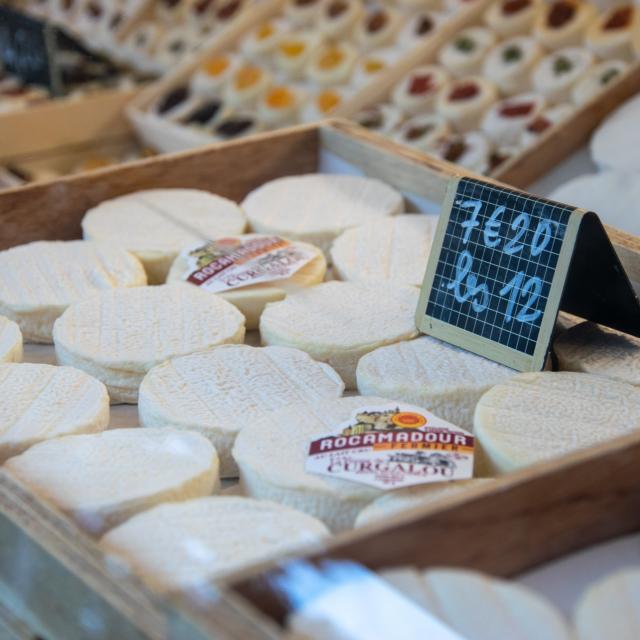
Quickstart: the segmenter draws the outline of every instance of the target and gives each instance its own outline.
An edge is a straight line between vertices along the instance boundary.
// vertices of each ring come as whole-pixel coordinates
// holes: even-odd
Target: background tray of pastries
[[[176,437],[180,447],[162,447],[138,460],[131,471],[135,477],[137,467],[153,469],[155,456],[194,455],[194,468],[180,464],[180,473],[196,473],[209,444],[202,434],[158,428],[136,429],[141,411],[125,387],[133,380],[135,396],[140,376],[120,368],[95,368],[95,377],[110,376],[109,393],[121,394],[127,404],[112,405],[106,424],[102,406],[97,433],[66,436],[81,446],[76,453],[62,445],[64,439],[50,438],[31,447],[19,437],[2,442],[0,454],[12,460],[0,472],[0,532],[5,542],[0,558],[0,575],[23,577],[1,585],[11,607],[36,631],[45,637],[75,638],[99,628],[105,637],[134,638],[163,638],[171,632],[185,638],[278,637],[277,628],[250,610],[243,597],[248,596],[263,612],[277,617],[277,606],[262,603],[266,592],[259,584],[236,581],[237,588],[219,590],[206,580],[197,598],[185,597],[183,587],[201,579],[220,559],[209,554],[211,541],[197,538],[205,534],[180,529],[189,519],[172,517],[170,511],[188,508],[186,500],[214,508],[223,503],[236,514],[241,503],[251,513],[260,508],[282,510],[279,520],[285,520],[292,514],[291,499],[300,500],[295,517],[303,522],[324,520],[337,535],[333,542],[311,536],[321,553],[353,558],[377,569],[402,560],[404,550],[415,549],[415,562],[419,567],[432,563],[441,543],[452,565],[466,565],[505,576],[611,535],[632,531],[638,524],[631,488],[636,481],[637,433],[621,443],[613,442],[571,457],[531,466],[510,476],[506,467],[497,471],[504,479],[475,479],[470,487],[463,483],[460,501],[441,502],[438,510],[422,508],[401,515],[387,515],[388,528],[377,524],[355,532],[345,531],[357,525],[358,511],[374,498],[370,493],[336,486],[321,498],[314,485],[302,489],[284,486],[279,505],[263,501],[270,484],[255,479],[244,487],[248,495],[237,494],[238,486],[220,486],[219,479],[207,476],[206,481],[186,485],[165,498],[160,495],[153,497],[154,507],[144,500],[124,503],[101,502],[78,508],[62,507],[59,501],[76,492],[69,489],[55,497],[57,482],[109,473],[109,465],[80,463],[84,441],[136,438],[136,431],[152,437]],[[387,198],[389,190],[401,192],[405,212],[436,213],[451,177],[459,173],[455,166],[396,145],[346,122],[327,125],[310,125],[256,135],[253,139],[237,140],[226,145],[161,157],[0,193],[1,250],[44,240],[73,241],[82,236],[81,222],[88,210],[98,211],[100,203],[143,190],[180,188],[205,190],[240,203],[250,193],[259,194],[263,185],[284,177],[318,173],[362,175],[379,180],[377,188]],[[624,392],[626,417],[615,415],[595,434],[589,429],[584,430],[591,442],[605,432],[610,436],[635,430],[636,413],[640,413],[639,392],[630,385],[581,372],[561,375],[589,377],[591,387],[614,393],[601,401],[619,413],[619,393]],[[405,315],[413,330],[415,305],[402,303],[401,296],[417,299],[417,288],[397,284],[393,291],[379,291],[375,303],[389,294],[392,306],[382,304],[375,315],[364,310],[367,340],[371,339],[371,316]],[[607,230],[632,280],[640,281],[640,240],[611,228]],[[171,279],[177,259],[174,248],[166,247],[161,254],[136,249],[149,278],[158,283],[165,281],[160,272]],[[230,303],[190,285],[172,283],[163,286],[166,296],[187,295],[215,299],[232,326],[240,315],[233,307],[245,309],[246,300],[229,298]],[[357,282],[353,282],[334,247],[324,255],[331,257],[344,282],[307,283],[309,293],[328,288],[330,299],[342,288],[360,292]],[[24,362],[41,363],[70,362],[60,342],[56,357],[50,345],[24,344]],[[156,516],[169,519],[153,529],[166,541],[155,547],[156,533],[135,538],[143,543],[126,551],[126,541],[132,533],[128,525]],[[303,230],[317,247],[315,261],[327,268],[322,252],[340,231],[327,220],[323,229]],[[254,526],[237,524],[232,537],[241,544],[226,552],[232,560],[252,549]],[[54,318],[47,316],[38,322],[24,309],[15,309],[38,342],[52,342],[42,333]],[[74,485],[82,502],[84,492],[109,492],[110,482],[88,483],[81,480]],[[258,554],[250,561],[235,562],[235,566],[255,563],[287,551],[279,538],[271,541],[271,553]],[[586,444],[575,433],[566,442],[552,441],[555,456]],[[80,455],[77,464],[56,468],[55,457],[41,449],[53,447],[66,456]],[[522,546],[518,537],[527,522],[541,527],[532,545]],[[180,317],[169,308],[157,327],[194,327],[185,316],[176,326],[173,320]],[[133,236],[124,217],[122,224],[106,225],[126,245]],[[153,305],[163,304],[163,295],[155,296],[160,287],[140,287]],[[86,331],[68,332],[70,344],[91,332],[94,321],[88,316]],[[482,542],[488,538],[508,541],[508,554],[502,544],[485,549]],[[254,231],[260,232],[260,219],[264,206],[250,214]],[[170,204],[167,193],[149,206],[151,211]],[[135,296],[140,281],[139,267],[135,279],[124,291]],[[292,426],[297,433],[316,420],[300,421],[296,415]],[[80,358],[70,370],[79,375],[90,366]],[[354,363],[335,360],[331,364],[342,372],[354,367]],[[122,215],[116,208],[94,216],[108,222],[109,217]],[[430,223],[429,215],[404,215],[416,223]],[[122,449],[117,457],[121,464],[116,471],[120,479],[126,474]],[[115,483],[127,495],[141,480],[131,483]],[[98,278],[98,269],[91,285],[110,287],[109,279]],[[145,486],[163,479],[154,472],[145,474]],[[326,400],[351,406],[357,399],[346,397]],[[425,337],[402,344],[436,344],[432,338]],[[237,218],[236,204],[225,201],[224,208]],[[542,437],[531,450],[536,458],[546,439]],[[36,259],[48,259],[47,248],[43,242]],[[38,456],[38,447],[45,456],[32,468],[29,459]],[[253,351],[250,346],[225,345],[220,348]],[[449,354],[445,357],[483,359],[471,354]],[[166,544],[161,553],[145,557],[145,549],[159,549]],[[163,562],[171,557],[180,559],[165,571]],[[314,323],[331,319],[331,314],[317,314]],[[188,314],[199,313],[197,303],[184,309]],[[488,363],[492,376],[502,376],[493,363]],[[290,448],[285,446],[274,454],[290,456]],[[242,475],[245,462],[234,449]],[[219,535],[225,530],[207,526],[205,530]],[[433,546],[423,544],[424,536],[432,536]],[[213,322],[217,313],[206,313],[207,322]],[[335,373],[331,375],[331,393],[335,393]],[[355,382],[342,373],[343,379],[354,388]],[[279,296],[272,308],[288,301]],[[599,469],[598,473],[584,473],[585,467]],[[193,514],[194,527],[204,516]],[[100,269],[109,268],[106,253]],[[606,504],[608,518],[597,509]],[[394,306],[396,294],[404,312]],[[43,485],[40,474],[52,474]],[[191,453],[189,439],[199,446]],[[335,347],[324,353],[326,363]],[[397,213],[396,195],[390,207]],[[99,223],[93,241],[99,243]],[[70,310],[94,298],[72,304]],[[309,198],[309,203],[322,202],[322,198]],[[248,331],[248,344],[257,337]],[[130,265],[117,276],[125,278]],[[151,340],[144,349],[161,343]],[[15,447],[26,452],[15,457]],[[353,339],[362,339],[357,327]],[[207,516],[217,523],[215,512]],[[476,526],[480,535],[469,534]],[[181,542],[171,539],[176,531]],[[227,511],[218,517],[232,518]],[[330,176],[323,190],[330,189]],[[291,297],[307,294],[293,291]],[[85,218],[85,239],[89,227]],[[213,482],[215,496],[209,496]],[[180,414],[189,419],[191,411]],[[377,197],[373,208],[381,206]],[[84,313],[76,319],[82,324]],[[247,200],[242,205],[251,210]],[[278,519],[271,513],[270,522]]]

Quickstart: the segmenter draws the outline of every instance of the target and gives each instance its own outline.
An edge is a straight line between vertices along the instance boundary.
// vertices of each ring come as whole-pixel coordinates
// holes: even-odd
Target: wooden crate
[[[388,528],[378,524],[339,536],[309,557],[349,557],[375,568],[410,561],[422,566],[436,561],[475,567],[505,576],[608,536],[634,530],[640,525],[638,484],[640,480],[640,435],[631,437],[505,477],[489,487],[452,500],[436,509],[419,509],[395,518]],[[266,585],[260,569],[238,575],[222,584],[215,598],[204,606],[189,599],[159,600],[134,578],[112,571],[93,541],[0,469],[0,595],[12,615],[48,640],[86,638],[94,628],[94,637],[127,639],[176,637],[186,640],[280,638],[277,622],[283,612]],[[206,189],[236,200],[268,180],[345,164],[345,170],[357,169],[397,187],[414,203],[441,203],[451,176],[459,175],[459,169],[400,147],[344,122],[296,127],[229,143],[222,149],[215,147],[157,158],[0,193],[0,249],[39,239],[70,239],[80,237],[80,220],[87,209],[103,200],[139,189],[177,187]],[[640,240],[613,229],[608,230],[629,271],[640,275]]]
[[[68,173],[82,160],[93,155],[122,155],[137,148],[138,143],[133,130],[124,113],[125,106],[136,94],[138,90],[105,90],[82,98],[53,100],[31,108],[0,115],[0,166],[10,165],[29,170]]]
[[[149,107],[161,96],[172,88],[185,82],[202,63],[206,59],[234,48],[238,43],[241,36],[268,19],[274,18],[282,13],[286,0],[264,0],[261,4],[248,14],[240,19],[220,36],[212,39],[199,50],[198,55],[188,60],[174,71],[152,85],[132,102],[128,110],[129,115],[138,133],[144,141],[152,147],[162,152],[171,152],[194,148],[213,143],[213,137],[208,134],[181,126],[148,111]],[[402,76],[427,56],[434,56],[440,39],[446,39],[451,37],[468,22],[477,20],[494,0],[475,0],[458,9],[455,16],[438,27],[438,37],[431,38],[409,50],[385,71],[378,74],[380,79],[359,89],[353,97],[354,104],[359,101],[361,95],[368,95],[376,90],[378,84],[387,85],[390,77],[394,80]],[[341,109],[336,111],[336,116],[344,115]]]

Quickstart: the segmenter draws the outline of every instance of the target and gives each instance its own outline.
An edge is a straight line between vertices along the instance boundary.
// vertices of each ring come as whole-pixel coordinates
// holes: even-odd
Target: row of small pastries
[[[497,0],[484,15],[487,26],[473,26],[465,29],[439,51],[436,63],[415,68],[401,80],[391,93],[389,102],[367,108],[355,116],[356,121],[368,128],[390,136],[399,141],[484,173],[491,172],[502,162],[534,143],[542,133],[569,117],[574,109],[588,102],[629,69],[633,45],[634,29],[640,29],[640,10],[630,5],[615,8],[598,17],[592,5],[568,0],[558,0],[546,6],[535,0]],[[598,56],[609,59],[598,61]]]
[[[152,111],[176,123],[198,128],[217,140],[284,125],[320,119],[328,115],[359,88],[368,84],[406,51],[432,35],[447,15],[441,11],[407,2],[394,4],[387,2],[364,3],[360,0],[289,0],[280,14],[257,26],[243,37],[235,50],[221,53],[204,61],[184,86],[173,88],[152,106]]]

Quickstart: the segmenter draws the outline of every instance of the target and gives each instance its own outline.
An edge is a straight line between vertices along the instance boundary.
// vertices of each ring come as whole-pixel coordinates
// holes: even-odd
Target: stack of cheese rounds
[[[171,359],[153,368],[145,377],[140,387],[139,410],[141,424],[147,427],[175,427],[199,431],[213,443],[220,456],[222,477],[237,477],[237,468],[231,456],[231,448],[239,430],[275,410],[294,404],[312,404],[341,397],[345,385],[335,371],[326,364],[316,362],[304,352],[286,347],[256,348],[244,345],[226,345],[209,350]]]
[[[112,403],[137,401],[139,385],[148,370],[171,357],[185,354],[227,343],[238,343],[243,341],[245,330],[243,316],[233,305],[218,297],[190,285],[177,283],[170,285],[113,290],[72,305],[56,322],[53,333],[57,358],[60,363],[83,369],[103,382],[108,388]]]
[[[97,434],[66,436],[40,443],[18,456],[9,459],[4,466],[7,471],[29,487],[38,495],[72,517],[82,529],[93,535],[99,535],[134,515],[161,502],[172,502],[210,495],[219,484],[217,455],[212,445],[202,436],[196,433],[166,429],[116,429]]]

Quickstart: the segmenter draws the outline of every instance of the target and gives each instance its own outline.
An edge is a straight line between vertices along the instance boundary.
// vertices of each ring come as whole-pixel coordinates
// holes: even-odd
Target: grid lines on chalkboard
[[[471,179],[464,178],[459,182],[444,236],[426,311],[429,316],[529,355],[534,352],[567,224],[573,208]],[[476,294],[471,293],[475,286],[482,287]],[[504,212],[496,214],[497,207],[504,207]],[[464,266],[471,264],[463,278]],[[479,210],[474,214],[474,209],[479,201]]]

